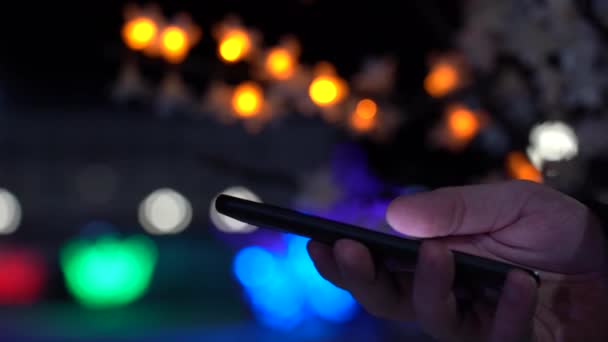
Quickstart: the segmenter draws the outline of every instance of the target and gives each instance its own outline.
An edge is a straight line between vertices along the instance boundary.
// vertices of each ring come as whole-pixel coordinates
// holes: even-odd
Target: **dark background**
[[[350,2],[317,0],[307,1],[159,1],[166,18],[185,10],[203,30],[203,37],[183,64],[175,66],[134,54],[126,49],[120,37],[125,1],[38,2],[13,0],[0,6],[0,186],[10,189],[20,200],[24,210],[23,222],[16,234],[1,237],[1,244],[36,250],[46,258],[50,275],[44,296],[39,303],[26,307],[3,306],[0,310],[0,324],[7,333],[1,341],[36,336],[37,340],[122,340],[178,340],[191,341],[256,340],[389,341],[398,338],[426,339],[414,325],[395,325],[375,320],[361,312],[352,323],[316,329],[308,327],[289,333],[271,331],[258,325],[230,270],[236,250],[252,241],[220,235],[209,222],[209,205],[216,194],[231,185],[246,185],[270,203],[290,203],[315,170],[341,160],[338,178],[361,166],[386,186],[374,195],[385,201],[414,186],[425,189],[475,183],[495,171],[504,179],[504,156],[488,154],[474,141],[467,149],[456,153],[427,144],[428,133],[441,117],[443,104],[427,96],[422,86],[431,54],[449,51],[461,23],[460,1],[440,0]],[[161,119],[147,106],[123,107],[111,102],[108,94],[125,58],[136,58],[149,81],[160,81],[168,69],[179,72],[191,88],[202,95],[214,78],[235,84],[248,78],[244,63],[228,67],[218,60],[210,28],[229,14],[238,14],[246,26],[256,28],[263,34],[265,46],[275,44],[285,34],[296,34],[302,46],[302,64],[330,61],[347,80],[368,57],[390,55],[398,59],[397,85],[390,99],[402,108],[407,121],[388,143],[350,136],[317,118],[291,117],[253,137],[240,126],[224,126],[208,118],[196,121],[181,115]],[[90,222],[107,221],[122,235],[141,233],[136,214],[137,206],[145,195],[161,186],[174,187],[192,202],[194,215],[191,227],[181,234],[154,238],[161,252],[156,274],[147,297],[124,309],[97,312],[81,309],[66,290],[56,257],[62,245],[72,237],[89,234]],[[120,178],[111,202],[97,206],[85,202],[75,191],[75,181],[89,164],[110,164]],[[606,160],[597,158],[586,176],[596,186],[606,186]],[[526,150],[528,130],[512,133],[511,150]],[[354,192],[345,205],[352,216],[365,216],[369,213],[349,205],[351,198],[373,196]],[[605,213],[599,203],[584,191],[578,197]],[[353,158],[344,144],[363,152]]]

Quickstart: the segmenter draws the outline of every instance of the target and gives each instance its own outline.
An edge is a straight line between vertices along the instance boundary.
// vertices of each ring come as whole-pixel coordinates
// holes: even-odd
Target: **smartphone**
[[[258,227],[271,229],[294,234],[330,245],[340,239],[349,239],[357,241],[367,246],[376,260],[383,259],[393,259],[408,264],[415,265],[419,248],[422,240],[409,239],[319,217],[309,215],[285,208],[267,204],[255,202],[222,194],[217,197],[215,201],[216,210],[220,213],[235,219]],[[540,287],[540,278],[536,271],[497,261],[452,250],[455,261],[455,278],[454,287],[461,289],[487,289],[501,291],[509,271],[516,268],[528,273],[533,277]]]

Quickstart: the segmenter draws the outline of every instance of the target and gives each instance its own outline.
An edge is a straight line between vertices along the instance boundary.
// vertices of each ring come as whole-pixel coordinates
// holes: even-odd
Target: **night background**
[[[608,88],[608,6],[602,1],[460,1],[440,0],[343,2],[339,1],[268,1],[60,2],[3,4],[0,65],[0,341],[46,341],[230,341],[234,340],[291,341],[359,341],[428,340],[415,325],[378,320],[363,312],[348,294],[323,280],[315,271],[305,251],[306,239],[229,221],[211,208],[212,200],[221,192],[385,231],[384,211],[392,198],[440,187],[522,179],[544,183],[579,199],[605,218],[608,213],[608,118],[605,101]]]

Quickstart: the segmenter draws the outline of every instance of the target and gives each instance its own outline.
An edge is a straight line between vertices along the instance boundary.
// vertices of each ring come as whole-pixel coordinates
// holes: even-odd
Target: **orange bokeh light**
[[[455,138],[462,140],[470,140],[477,134],[481,126],[480,121],[475,112],[461,105],[455,105],[447,109],[447,124],[450,134]]]
[[[522,152],[515,151],[508,154],[506,161],[507,171],[510,177],[517,179],[533,181],[539,183],[543,183],[543,177],[541,173],[529,160]]]
[[[264,99],[263,92],[260,86],[253,82],[245,82],[235,88],[231,101],[234,112],[241,118],[247,118],[255,116],[260,113],[264,103]]]
[[[127,21],[123,27],[122,33],[123,39],[128,47],[134,50],[142,50],[150,46],[153,42],[158,32],[158,26],[156,22],[148,17],[140,16]]]
[[[185,30],[177,26],[172,25],[166,27],[161,34],[161,50],[164,57],[171,62],[178,63],[184,60],[189,50],[190,44],[188,34]]]
[[[278,47],[271,49],[267,56],[265,65],[266,69],[273,78],[281,80],[285,80],[290,78],[294,74],[295,68],[295,58],[291,52],[285,48]]]
[[[346,93],[346,89],[345,82],[339,78],[334,76],[325,75],[316,77],[311,83],[309,87],[309,95],[312,101],[319,106],[331,106],[341,101],[344,97]]]
[[[454,64],[446,62],[440,62],[433,66],[424,81],[424,87],[428,94],[436,98],[445,96],[458,88],[462,82],[460,73]]]
[[[373,100],[369,99],[361,99],[357,104],[355,109],[350,117],[350,125],[354,131],[361,133],[368,132],[374,128],[376,124],[377,104]]]
[[[366,119],[360,116],[355,113],[354,112],[352,116],[351,114],[350,123],[351,127],[357,132],[364,133],[364,132],[368,132],[374,128],[376,124],[376,120],[374,118],[368,119]]]
[[[232,63],[236,62],[242,59],[248,54],[251,49],[251,39],[246,31],[239,29],[232,29],[225,33],[220,40],[218,51],[219,54],[222,59],[227,62]]]
[[[377,112],[377,105],[373,100],[369,99],[364,99],[359,101],[356,107],[355,111],[356,115],[364,119],[373,119]]]

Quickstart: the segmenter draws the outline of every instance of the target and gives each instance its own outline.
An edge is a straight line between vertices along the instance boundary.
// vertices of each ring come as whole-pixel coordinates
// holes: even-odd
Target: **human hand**
[[[429,335],[441,341],[608,341],[608,248],[599,223],[585,206],[575,200],[545,186],[525,181],[513,181],[499,184],[446,188],[396,199],[387,210],[387,220],[395,230],[407,236],[433,239],[423,242],[414,274],[393,272],[375,262],[367,248],[356,241],[341,240],[331,247],[312,241],[308,245],[309,253],[321,275],[336,285],[349,291],[373,315],[392,320],[416,320]],[[455,250],[539,270],[541,281],[540,289],[530,276],[521,271],[511,271],[496,306],[483,300],[477,300],[469,311],[461,312],[453,292],[454,266],[450,250]]]

